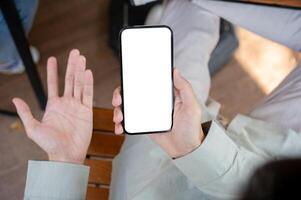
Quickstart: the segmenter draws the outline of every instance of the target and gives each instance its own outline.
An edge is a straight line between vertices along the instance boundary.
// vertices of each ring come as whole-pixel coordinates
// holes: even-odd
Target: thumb
[[[39,123],[33,116],[30,109],[26,103],[22,100],[18,98],[14,98],[12,101],[16,108],[18,115],[19,115],[22,122],[23,123],[28,136],[29,138],[30,133],[38,124]]]
[[[193,90],[190,84],[187,80],[182,77],[179,71],[180,70],[175,69],[174,72],[174,87],[176,88],[181,99],[184,104],[190,105],[196,101],[196,98],[193,92]]]

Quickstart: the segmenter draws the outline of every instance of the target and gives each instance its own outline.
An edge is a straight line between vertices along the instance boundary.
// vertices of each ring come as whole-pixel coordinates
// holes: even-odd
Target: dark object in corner
[[[245,192],[244,197],[240,200],[270,200],[297,199],[301,199],[300,187],[301,185],[301,159],[288,160],[276,161],[269,163],[258,169],[250,180],[249,184]]]

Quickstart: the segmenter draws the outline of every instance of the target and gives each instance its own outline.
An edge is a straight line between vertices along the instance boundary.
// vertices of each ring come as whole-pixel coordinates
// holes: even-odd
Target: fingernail
[[[80,51],[77,49],[72,49],[72,52],[75,54],[80,54]]]

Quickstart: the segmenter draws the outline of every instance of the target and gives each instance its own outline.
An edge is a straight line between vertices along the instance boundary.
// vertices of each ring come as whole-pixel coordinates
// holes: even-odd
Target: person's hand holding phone
[[[155,141],[159,145],[173,158],[177,158],[185,155],[191,152],[199,146],[202,142],[205,137],[201,127],[201,110],[196,98],[193,92],[193,90],[189,82],[182,77],[177,69],[175,69],[173,74],[174,78],[174,85],[175,97],[174,106],[173,127],[171,131],[166,133],[150,134],[149,137]],[[123,118],[123,114],[121,109],[122,99],[120,93],[120,87],[114,91],[112,102],[114,109],[114,115],[113,120],[115,124],[115,134],[122,134],[124,130],[122,124]]]
[[[82,164],[86,156],[87,150],[91,140],[93,124],[92,116],[93,94],[93,76],[91,70],[86,70],[86,60],[84,56],[82,56],[78,50],[72,50],[69,56],[67,70],[65,80],[65,87],[63,96],[59,97],[58,82],[58,68],[56,59],[52,57],[48,59],[47,68],[48,100],[45,112],[41,121],[36,120],[33,116],[29,107],[24,101],[18,98],[14,98],[13,102],[24,125],[28,137],[41,147],[48,155],[50,161],[56,161]]]

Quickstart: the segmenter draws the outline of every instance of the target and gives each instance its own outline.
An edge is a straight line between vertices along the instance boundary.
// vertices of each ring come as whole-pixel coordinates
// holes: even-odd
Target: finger
[[[177,90],[180,93],[178,93],[183,103],[187,104],[188,106],[190,103],[194,103],[196,99],[195,98],[192,87],[191,86],[189,82],[181,76],[180,72],[176,69],[174,71],[174,85]]]
[[[33,116],[30,109],[26,103],[22,100],[18,98],[14,98],[13,101],[14,104],[16,108],[17,112],[20,117],[21,120],[24,125],[27,134],[31,139],[32,130],[36,129],[35,128],[39,123]]]
[[[117,107],[121,105],[122,103],[122,98],[120,93],[121,89],[121,87],[117,87],[114,91],[113,93],[112,104],[114,107]]]
[[[50,57],[47,62],[47,76],[48,94],[48,98],[58,97],[58,75],[57,62],[56,58],[52,57]]]
[[[73,90],[74,97],[75,99],[80,100],[82,99],[84,86],[85,73],[86,65],[86,61],[85,57],[81,55],[81,56],[78,57],[75,70],[74,85],[74,92]]]
[[[174,94],[175,98],[174,99],[174,103],[177,104],[182,102],[179,92],[177,89],[174,89]]]
[[[76,65],[77,60],[80,54],[79,50],[75,49],[74,49],[70,52],[67,65],[66,75],[65,78],[65,83],[64,96],[66,96],[71,97],[73,92],[74,76]]]
[[[123,132],[123,128],[121,124],[115,124],[115,134],[117,135],[121,135]]]
[[[84,83],[83,98],[83,104],[91,108],[92,108],[93,104],[93,80],[93,75],[91,70],[86,70],[85,73]]]
[[[123,114],[120,107],[116,107],[115,109],[114,107],[114,111],[113,122],[116,123],[121,123],[123,120]]]

